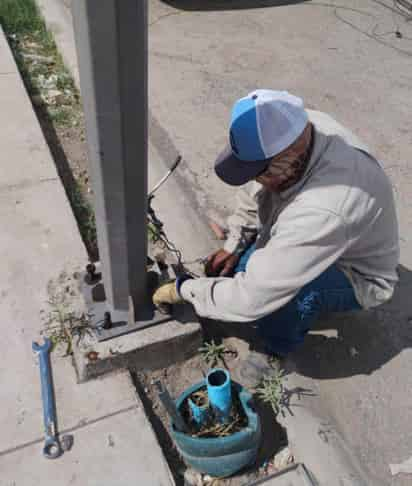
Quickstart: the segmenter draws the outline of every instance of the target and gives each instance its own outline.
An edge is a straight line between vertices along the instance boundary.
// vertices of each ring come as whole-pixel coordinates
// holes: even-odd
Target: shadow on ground
[[[206,11],[229,10],[253,9],[260,8],[275,7],[298,4],[310,1],[308,0],[209,0],[211,1],[203,0],[163,0],[163,2],[177,9],[192,11]]]
[[[255,394],[253,402],[255,410],[259,416],[261,421],[262,434],[262,438],[255,464],[255,467],[258,469],[263,466],[269,461],[273,459],[273,457],[280,449],[288,444],[287,433],[285,429],[279,424],[271,406],[269,404],[262,402]]]
[[[308,335],[302,347],[290,356],[300,375],[318,379],[332,379],[348,377],[361,374],[368,375],[379,369],[403,351],[412,347],[412,272],[404,266],[399,266],[399,273],[400,280],[393,298],[389,303],[378,308],[367,311],[328,315],[319,321],[316,326]],[[207,321],[203,324],[206,339],[234,336],[247,341],[251,344],[251,348],[255,347],[256,332],[254,327],[250,325]]]
[[[380,368],[394,358],[404,350],[412,347],[412,272],[401,265],[399,271],[400,280],[393,299],[388,303],[374,310],[338,315],[330,315],[321,320],[313,331],[308,335],[302,348],[295,354],[294,359],[300,374],[319,379],[329,379],[349,377],[360,374],[368,375]],[[327,335],[332,330],[333,336]]]

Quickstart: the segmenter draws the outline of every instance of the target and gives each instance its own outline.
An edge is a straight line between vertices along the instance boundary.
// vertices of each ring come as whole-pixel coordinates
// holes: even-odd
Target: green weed
[[[72,126],[73,122],[72,115],[72,111],[64,106],[63,107],[49,108],[49,114],[51,119],[55,124],[59,126],[64,127]]]
[[[97,235],[95,217],[94,209],[83,193],[80,184],[75,180],[68,192],[68,196],[79,226],[80,232],[84,241],[85,241],[88,246],[89,253],[93,254],[97,254]]]
[[[0,22],[7,35],[22,35],[34,32],[45,32],[44,24],[39,14],[38,9],[34,0],[0,0]]]
[[[52,341],[53,349],[59,346],[65,346],[65,356],[72,354],[72,341],[74,336],[77,336],[79,342],[83,339],[86,334],[92,336],[92,329],[89,323],[87,316],[74,310],[73,305],[73,299],[76,299],[77,294],[75,288],[75,284],[69,276],[63,271],[57,279],[49,282],[48,289],[50,311],[45,317],[45,334]]]
[[[283,379],[283,371],[279,369],[277,371],[274,367],[273,372],[270,376],[263,378],[260,384],[256,389],[256,393],[261,400],[265,403],[269,404],[272,408],[276,415],[280,410],[282,400],[284,393],[284,389],[282,381]]]
[[[216,344],[214,340],[211,341],[203,343],[205,344],[199,348],[199,352],[201,353],[202,357],[206,364],[212,368],[216,366],[221,362],[226,366],[225,361],[225,355],[230,353],[231,351],[226,348],[224,344]]]

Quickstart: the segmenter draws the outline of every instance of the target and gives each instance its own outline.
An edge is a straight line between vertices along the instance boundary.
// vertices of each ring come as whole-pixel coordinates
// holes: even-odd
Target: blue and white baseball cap
[[[272,157],[280,153],[293,144],[303,132],[308,122],[308,115],[304,108],[302,99],[283,91],[278,91],[259,89],[238,100],[232,110],[230,126],[230,143],[217,158],[215,165],[216,174],[226,183],[236,186],[244,184],[254,178],[267,167]]]

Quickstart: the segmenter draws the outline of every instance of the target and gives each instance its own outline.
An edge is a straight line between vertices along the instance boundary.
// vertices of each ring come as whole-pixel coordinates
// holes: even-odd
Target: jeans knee
[[[322,308],[321,295],[319,291],[312,290],[308,292],[301,296],[298,295],[296,303],[298,314],[301,321],[307,321],[317,317]]]

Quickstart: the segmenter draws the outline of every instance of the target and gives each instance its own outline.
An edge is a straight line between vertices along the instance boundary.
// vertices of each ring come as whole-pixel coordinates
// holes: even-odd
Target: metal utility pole
[[[144,308],[147,298],[146,264],[147,252],[147,129],[148,94],[147,89],[147,0],[72,0],[72,10],[77,49],[83,105],[86,121],[91,179],[94,193],[98,243],[108,309],[115,314],[127,313],[129,322],[139,318],[140,310]]]

